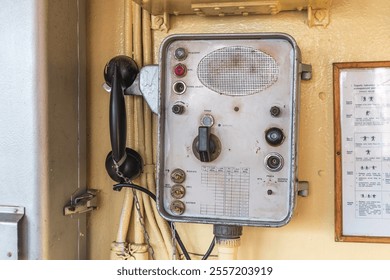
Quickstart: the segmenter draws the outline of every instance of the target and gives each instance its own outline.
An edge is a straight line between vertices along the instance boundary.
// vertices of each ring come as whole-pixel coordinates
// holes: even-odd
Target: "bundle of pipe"
[[[154,193],[156,192],[155,173],[155,149],[157,140],[154,132],[156,129],[156,120],[153,116],[148,106],[140,96],[126,96],[128,127],[129,135],[128,133],[127,145],[138,151],[144,160],[145,164],[144,171],[141,177],[135,181],[136,183],[147,188]],[[137,211],[134,214],[135,219],[131,219],[134,206],[133,190],[126,188],[125,191],[122,210],[116,239],[112,246],[111,255],[111,259],[130,259],[145,260],[150,258],[144,234],[144,229],[140,223]],[[152,38],[150,22],[150,15],[147,11],[142,9],[139,5],[131,1],[124,1],[124,32],[123,53],[133,58],[137,63],[139,67],[145,64],[153,64],[152,45]],[[158,259],[169,259],[174,253],[174,251],[170,229],[166,222],[160,217],[155,207],[148,196],[137,192],[140,206],[140,210],[151,237],[151,244]],[[131,231],[134,235],[130,248],[126,244]],[[132,221],[132,225],[130,229],[130,221]]]

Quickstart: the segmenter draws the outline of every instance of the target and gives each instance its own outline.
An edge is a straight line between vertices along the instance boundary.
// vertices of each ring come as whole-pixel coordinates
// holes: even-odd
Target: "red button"
[[[186,70],[187,70],[185,65],[181,64],[177,64],[174,69],[174,72],[176,76],[181,77],[185,75],[186,74]]]

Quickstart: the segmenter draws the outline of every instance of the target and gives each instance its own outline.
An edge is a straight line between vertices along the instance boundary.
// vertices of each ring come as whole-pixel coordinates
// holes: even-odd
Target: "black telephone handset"
[[[111,87],[109,116],[110,136],[112,150],[107,156],[105,164],[107,172],[113,180],[120,183],[124,182],[124,177],[128,178],[132,180],[136,178],[141,174],[143,165],[141,156],[134,150],[126,147],[126,131],[127,129],[126,114],[124,91],[133,84],[139,72],[138,67],[134,60],[126,56],[116,56],[107,63],[104,70],[104,76],[106,84]],[[119,174],[123,174],[122,178]]]
[[[106,65],[104,71],[104,77],[106,83],[111,89],[109,117],[110,131],[110,135],[112,150],[107,156],[105,164],[107,172],[111,178],[120,184],[114,185],[114,190],[119,191],[124,187],[129,187],[147,194],[156,202],[156,195],[146,188],[141,187],[124,179],[127,178],[131,181],[138,177],[141,173],[143,168],[143,162],[141,156],[134,150],[126,147],[126,113],[124,93],[134,82],[139,72],[137,64],[130,57],[124,56],[118,56],[111,59]],[[187,260],[191,260],[190,256],[187,251],[176,229],[174,229],[174,236]],[[171,228],[175,228],[172,222],[166,221]],[[209,252],[214,248],[211,245]],[[214,246],[214,238],[212,244]]]

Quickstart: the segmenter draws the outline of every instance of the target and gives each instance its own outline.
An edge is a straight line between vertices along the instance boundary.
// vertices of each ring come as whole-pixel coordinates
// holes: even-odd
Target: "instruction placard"
[[[335,135],[340,138],[340,150],[338,154],[341,158],[341,171],[336,169],[336,173],[341,172],[341,188],[342,236],[357,236],[390,237],[390,67],[385,67],[368,68],[351,68],[339,69],[339,87],[340,135]]]

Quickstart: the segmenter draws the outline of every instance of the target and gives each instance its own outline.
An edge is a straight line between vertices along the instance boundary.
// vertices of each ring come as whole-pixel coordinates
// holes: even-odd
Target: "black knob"
[[[266,135],[265,136],[267,143],[273,146],[277,146],[281,144],[282,143],[284,139],[284,135],[282,130],[278,128],[274,127],[272,127],[266,131]]]
[[[279,107],[277,106],[272,106],[270,110],[271,115],[274,117],[278,117],[280,115],[281,111]]]
[[[185,107],[181,104],[174,104],[172,107],[172,111],[174,114],[178,114],[180,115],[184,113],[185,109]]]

